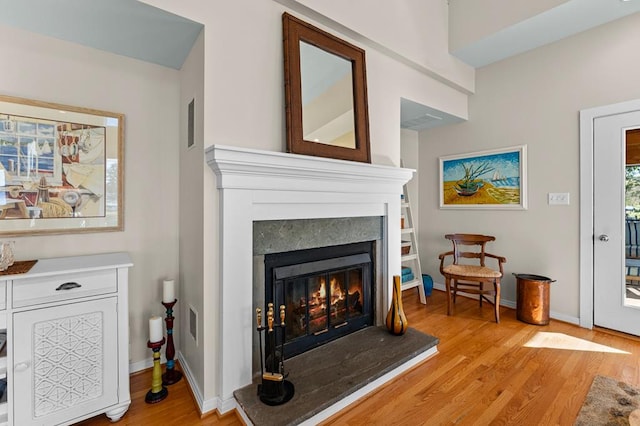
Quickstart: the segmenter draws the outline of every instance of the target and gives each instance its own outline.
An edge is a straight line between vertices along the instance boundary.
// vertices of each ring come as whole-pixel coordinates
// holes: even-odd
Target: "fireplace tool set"
[[[266,325],[262,326],[262,311],[259,307],[256,310],[257,329],[259,337],[260,359],[261,373],[262,383],[258,385],[258,394],[261,401],[266,404],[274,406],[283,404],[289,401],[294,395],[294,385],[290,382],[286,380],[287,375],[284,370],[285,315],[285,305],[280,305],[280,324],[275,324],[274,311],[274,304],[269,302],[266,314],[267,318]],[[265,345],[266,358],[263,358],[262,339],[262,332],[265,331]]]

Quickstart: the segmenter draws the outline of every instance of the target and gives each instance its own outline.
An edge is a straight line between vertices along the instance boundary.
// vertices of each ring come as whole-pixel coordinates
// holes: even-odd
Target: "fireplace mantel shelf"
[[[288,179],[287,190],[312,190],[324,191],[328,189],[340,192],[377,192],[388,190],[394,190],[411,179],[414,170],[410,169],[301,155],[218,145],[213,145],[206,150],[207,162],[218,178],[217,183],[218,189],[230,188],[245,189],[283,189],[282,179]]]

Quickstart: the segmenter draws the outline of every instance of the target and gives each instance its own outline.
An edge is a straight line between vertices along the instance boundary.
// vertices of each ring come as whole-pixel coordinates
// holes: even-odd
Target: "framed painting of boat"
[[[527,198],[526,159],[527,145],[499,149],[439,157],[440,209],[508,209],[523,210],[527,208]]]

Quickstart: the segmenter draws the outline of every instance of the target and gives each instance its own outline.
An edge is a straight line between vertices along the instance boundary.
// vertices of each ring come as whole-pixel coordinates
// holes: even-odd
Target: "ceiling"
[[[0,24],[14,27],[137,59],[176,69],[180,69],[202,29],[203,25],[182,17],[174,15],[136,0],[0,0]]]
[[[570,0],[539,14],[531,17],[474,42],[450,53],[475,68],[479,68],[501,60],[556,41],[640,11],[640,0]]]
[[[504,59],[559,40],[606,23],[640,11],[640,0],[570,0],[558,6],[488,36],[450,53],[476,69]],[[417,131],[463,121],[463,120],[421,104],[402,99],[401,104],[401,127]]]
[[[11,26],[176,69],[180,69],[204,25],[134,0],[0,0],[0,24]],[[555,41],[635,12],[640,11],[640,0],[623,1],[619,0],[569,0],[559,6],[463,47],[452,54],[474,67],[480,67]],[[462,119],[407,99],[401,99],[401,126],[406,129],[419,130],[460,122]]]
[[[463,119],[407,99],[401,98],[401,128],[418,131],[440,126],[458,123],[464,121]]]

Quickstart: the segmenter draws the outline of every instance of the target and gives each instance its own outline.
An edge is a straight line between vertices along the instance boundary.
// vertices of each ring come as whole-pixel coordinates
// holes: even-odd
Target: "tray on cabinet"
[[[9,266],[5,271],[0,271],[0,275],[22,274],[28,272],[37,262],[37,260],[28,260],[26,261],[15,261],[13,265]]]

